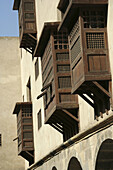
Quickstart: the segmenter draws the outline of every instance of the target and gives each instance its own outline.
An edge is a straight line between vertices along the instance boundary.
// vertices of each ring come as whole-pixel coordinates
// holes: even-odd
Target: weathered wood
[[[33,128],[32,111],[32,103],[30,102],[20,102],[16,103],[13,113],[13,114],[17,114],[17,133],[18,137],[13,140],[14,141],[18,139],[18,154],[20,155],[30,162],[31,161],[31,157],[33,157],[33,154],[31,154],[32,151],[32,153],[34,152],[33,135]]]
[[[94,84],[105,94],[110,98],[111,96],[108,91],[101,86],[98,82],[94,81],[93,80],[93,84]]]
[[[37,98],[37,100],[41,98],[43,96],[47,94],[47,91],[44,91],[44,92],[40,94]]]
[[[28,49],[32,48],[32,54],[34,50],[36,45],[37,37],[36,39],[37,33],[36,26],[36,22],[35,5],[35,0],[28,1],[24,0],[18,0],[20,1],[14,0],[14,4],[13,8],[14,10],[18,10],[19,18],[19,27],[20,43],[20,48],[24,48]],[[29,49],[28,52],[30,52]]]
[[[73,119],[78,122],[79,122],[79,119],[74,116],[68,111],[66,109],[62,109],[63,113],[64,112]]]

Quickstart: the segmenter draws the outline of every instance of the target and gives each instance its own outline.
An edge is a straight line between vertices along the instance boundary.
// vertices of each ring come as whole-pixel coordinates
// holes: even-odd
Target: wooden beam
[[[36,98],[39,99],[43,96],[47,94],[46,90],[45,92],[42,93]]]
[[[52,85],[52,81],[50,82],[45,86],[40,90],[43,91],[48,88]]]
[[[79,119],[74,116],[68,111],[66,109],[62,109],[62,111],[68,115],[73,119],[78,122],[79,122]]]
[[[19,137],[17,137],[13,139],[13,141],[18,140]]]
[[[109,92],[100,85],[97,81],[93,81],[92,83],[96,86],[106,95],[110,98],[111,98],[111,96]]]
[[[27,34],[36,41],[37,41],[37,38],[30,34]]]
[[[33,156],[29,151],[25,151],[27,154],[34,158],[34,154]]]

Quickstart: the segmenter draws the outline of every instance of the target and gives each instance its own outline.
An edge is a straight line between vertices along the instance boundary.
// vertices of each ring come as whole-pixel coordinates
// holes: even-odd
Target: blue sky
[[[0,36],[17,36],[19,35],[18,26],[18,11],[16,11],[12,10],[13,6],[13,4],[14,0],[0,0],[1,1],[0,4]]]

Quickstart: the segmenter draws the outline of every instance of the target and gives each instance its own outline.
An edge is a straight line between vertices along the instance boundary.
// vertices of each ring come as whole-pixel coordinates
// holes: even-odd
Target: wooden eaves
[[[69,0],[60,0],[60,1],[57,7],[60,11],[65,12],[65,10]]]
[[[60,22],[47,22],[43,24],[45,25],[44,26],[39,40],[36,46],[34,53],[34,57],[41,57],[43,54],[45,48],[48,42],[50,35],[50,34],[53,29],[56,30],[57,30],[58,26],[59,26]]]
[[[19,110],[20,112],[20,108],[23,104],[23,106],[28,105],[32,105],[32,102],[17,102],[14,109],[13,114],[18,114]]]
[[[14,10],[18,10],[19,9],[20,1],[22,0],[14,0],[13,9]]]
[[[79,7],[83,5],[106,5],[108,4],[108,0],[97,0],[99,1],[93,0],[70,0],[69,4],[66,10],[63,18],[61,23],[60,24],[58,28],[58,31],[63,30],[61,29],[67,28],[69,32],[72,23],[73,21],[72,22],[73,18],[72,20],[73,17],[76,18],[78,6]],[[58,6],[58,9],[62,10],[63,9],[64,1],[65,0],[61,0],[61,1]]]

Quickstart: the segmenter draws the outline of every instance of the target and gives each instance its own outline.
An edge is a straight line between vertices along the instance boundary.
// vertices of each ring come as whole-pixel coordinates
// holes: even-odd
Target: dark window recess
[[[2,146],[2,135],[0,133],[0,146]]]
[[[29,78],[27,85],[27,101],[31,101],[31,79]]]
[[[36,81],[39,74],[39,66],[38,57],[35,63],[35,79]]]
[[[41,110],[40,110],[37,115],[38,123],[38,130],[41,128],[42,124],[42,123]]]

